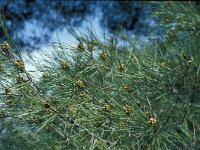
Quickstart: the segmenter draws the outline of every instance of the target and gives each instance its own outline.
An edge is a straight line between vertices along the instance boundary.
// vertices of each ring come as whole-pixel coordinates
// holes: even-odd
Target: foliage
[[[72,34],[77,38],[77,45],[66,45],[59,42],[51,43],[54,50],[53,55],[47,57],[44,64],[33,60],[33,65],[37,67],[42,74],[40,80],[35,80],[27,70],[20,56],[12,52],[12,42],[2,44],[0,58],[0,66],[1,76],[0,84],[1,116],[6,126],[12,128],[10,135],[18,139],[23,145],[17,141],[7,145],[5,149],[63,149],[121,149],[126,150],[130,149],[161,150],[200,149],[200,123],[198,118],[200,114],[199,110],[200,86],[200,57],[199,32],[200,16],[195,10],[195,6],[190,2],[184,2],[181,6],[179,2],[165,2],[163,6],[156,15],[159,19],[163,20],[164,28],[157,28],[164,32],[169,32],[173,29],[173,34],[169,34],[160,40],[154,40],[150,46],[142,44],[141,48],[137,48],[135,42],[130,39],[126,39],[124,46],[118,47],[118,38],[114,37],[103,42],[91,31],[86,35],[79,34],[71,29]],[[183,22],[179,22],[176,18],[175,14],[183,16]]]

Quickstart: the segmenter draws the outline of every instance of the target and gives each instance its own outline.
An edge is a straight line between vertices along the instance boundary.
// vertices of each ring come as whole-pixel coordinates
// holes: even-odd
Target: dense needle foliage
[[[154,38],[149,45],[136,46],[136,42],[128,38],[124,39],[124,46],[118,46],[118,37],[114,37],[102,42],[98,38],[94,33],[89,31],[87,35],[79,34],[71,28],[71,32],[77,40],[76,45],[68,45],[58,42],[52,43],[53,55],[44,58],[48,58],[42,63],[32,60],[32,64],[42,73],[41,78],[37,80],[28,72],[20,55],[13,52],[16,48],[8,37],[8,43],[4,42],[1,46],[0,61],[0,114],[2,125],[8,130],[5,131],[8,137],[5,141],[1,136],[1,149],[22,149],[49,150],[53,149],[60,150],[70,149],[74,150],[81,149],[108,150],[106,149],[127,150],[133,149],[140,150],[189,150],[200,149],[200,123],[199,119],[200,111],[200,77],[199,73],[200,69],[200,45],[199,41],[200,37],[200,15],[195,5],[191,2],[164,2],[155,14],[159,22],[155,34],[157,38]],[[4,30],[6,34],[6,28]]]

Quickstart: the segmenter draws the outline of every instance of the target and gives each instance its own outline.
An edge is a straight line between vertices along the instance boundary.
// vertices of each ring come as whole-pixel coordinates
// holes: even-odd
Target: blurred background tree
[[[27,51],[35,50],[48,43],[54,31],[63,30],[69,23],[74,26],[81,26],[82,22],[86,20],[87,17],[95,17],[99,18],[100,24],[103,28],[107,29],[111,33],[115,33],[121,31],[127,31],[138,35],[147,35],[147,31],[148,27],[153,25],[153,21],[151,17],[151,7],[149,7],[149,3],[143,3],[136,1],[95,1],[62,1],[40,0],[0,0],[0,10],[5,16],[6,21],[11,37],[17,38],[18,43],[21,47]],[[0,36],[2,41],[5,39],[2,28],[0,28]]]

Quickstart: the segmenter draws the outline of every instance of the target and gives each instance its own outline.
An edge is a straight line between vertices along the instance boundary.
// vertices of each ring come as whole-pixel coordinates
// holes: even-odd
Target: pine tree
[[[91,31],[86,35],[79,34],[70,27],[71,32],[77,40],[76,45],[66,45],[60,42],[54,42],[52,45],[54,52],[52,56],[48,56],[44,63],[42,63],[32,60],[32,64],[41,72],[41,78],[37,80],[27,71],[23,61],[19,54],[14,53],[14,47],[12,41],[2,43],[0,57],[0,97],[1,103],[0,116],[5,128],[11,129],[7,131],[10,140],[4,141],[7,144],[0,143],[3,149],[52,149],[60,150],[63,149],[120,149],[127,150],[131,149],[160,150],[171,149],[176,150],[187,150],[200,149],[199,112],[200,103],[198,101],[200,97],[200,78],[199,74],[200,68],[200,52],[199,35],[200,15],[197,8],[193,2],[170,2],[162,2],[160,7],[157,9],[155,14],[159,25],[155,31],[156,38],[151,41],[151,44],[145,44],[138,47],[132,39],[125,39],[125,45],[120,47],[118,45],[119,37],[114,37],[109,39],[104,42],[100,41],[96,35]]]

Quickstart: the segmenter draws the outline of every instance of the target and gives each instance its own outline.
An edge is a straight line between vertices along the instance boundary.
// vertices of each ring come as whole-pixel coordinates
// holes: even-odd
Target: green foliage
[[[48,56],[44,63],[41,64],[33,60],[32,64],[37,67],[42,74],[40,80],[35,80],[24,66],[23,60],[12,51],[12,43],[2,45],[0,56],[0,89],[1,111],[0,115],[6,127],[11,129],[10,137],[19,139],[6,147],[5,149],[25,149],[29,148],[38,150],[41,149],[92,149],[96,150],[119,149],[127,150],[131,149],[142,150],[161,150],[200,149],[200,133],[199,129],[200,125],[199,119],[200,77],[199,73],[200,69],[200,55],[199,34],[200,15],[195,11],[195,7],[191,3],[165,2],[157,14],[162,21],[161,25],[165,27],[164,31],[173,29],[173,34],[167,35],[165,39],[156,41],[150,46],[143,44],[139,50],[132,41],[128,39],[124,47],[119,47],[116,36],[105,42],[101,42],[91,31],[88,35],[80,35],[71,29],[72,33],[78,41],[76,46],[68,45],[59,42],[51,44],[54,50],[53,54]],[[184,23],[176,21],[176,15],[183,16]],[[176,26],[172,26],[168,23],[176,24]],[[16,142],[23,142],[23,144]]]

